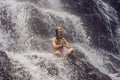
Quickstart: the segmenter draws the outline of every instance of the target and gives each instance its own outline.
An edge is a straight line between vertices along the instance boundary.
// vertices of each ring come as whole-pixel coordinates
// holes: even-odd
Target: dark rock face
[[[12,65],[9,58],[8,57],[5,52],[1,51],[0,52],[0,80],[13,80],[11,74],[11,65]]]
[[[120,0],[102,0],[105,1],[107,3],[108,3],[113,7],[115,8],[120,19]]]
[[[45,39],[46,38],[53,38],[51,37],[55,36],[55,30],[57,27],[58,26],[62,26],[63,28],[63,36],[68,40],[71,42],[74,42],[74,38],[76,33],[75,34],[75,29],[73,27],[72,21],[68,18],[66,18],[66,22],[64,22],[64,20],[60,17],[55,15],[48,12],[47,14],[43,14],[42,11],[38,11],[35,7],[34,9],[34,5],[33,7],[32,5],[29,11],[31,12],[29,12],[31,17],[29,21],[28,22],[28,23],[30,27],[30,32],[40,37]]]
[[[64,5],[65,10],[66,10],[81,17],[84,23],[83,25],[86,26],[87,30],[88,36],[91,36],[91,42],[97,47],[103,48],[107,50],[112,52],[116,52],[117,50],[116,46],[116,42],[114,41],[116,26],[118,25],[118,21],[117,17],[118,18],[117,14],[113,8],[105,3],[105,2],[98,0],[73,0],[75,1],[71,0],[61,0],[62,2],[65,6]]]
[[[112,26],[111,25],[109,30],[108,27],[109,29],[106,18],[104,21],[104,16],[101,17],[102,14],[100,12],[96,6],[97,6],[95,2],[90,0],[80,0],[76,0],[76,2],[72,0],[62,0],[65,2],[69,3],[67,7],[66,5],[65,8],[69,8],[69,10],[74,10],[73,13],[81,16],[82,15],[83,15],[82,18],[85,23],[90,23],[88,24],[83,24],[87,27],[86,28],[90,29],[88,32],[92,38],[92,42],[96,45],[105,49],[114,51],[114,41],[110,39],[113,37],[114,31],[112,28]],[[33,7],[29,6],[30,8],[29,12],[31,17],[28,22],[27,26],[29,26],[30,36],[34,36],[34,35],[38,37],[38,39],[34,37],[30,41],[31,45],[32,45],[31,47],[33,50],[38,49],[40,49],[44,51],[51,50],[51,46],[48,40],[47,42],[47,39],[53,36],[50,35],[53,34],[57,24],[57,20],[56,17],[52,17],[55,15],[49,15],[55,23],[56,24],[50,24],[46,22],[42,22],[44,21],[40,19],[42,19],[49,16],[44,15],[39,11]],[[89,63],[90,62],[86,60],[84,54],[82,53],[78,50],[77,50],[72,54],[67,57],[68,63],[65,64],[69,65],[73,70],[74,68],[74,72],[70,72],[74,75],[71,76],[72,79],[70,80],[111,80],[108,76],[102,73],[97,69]],[[31,80],[31,75],[29,74],[29,70],[28,72],[24,70],[24,67],[20,68],[15,67],[18,65],[14,65],[13,72],[14,73],[20,72],[19,73],[17,76],[13,74],[13,76],[11,73],[11,64],[10,60],[5,53],[1,51],[0,54],[0,80],[27,80]],[[66,24],[62,19],[58,19],[58,21],[60,21],[62,26],[64,27],[64,31],[69,33],[65,33],[65,37],[70,41],[73,42],[74,40],[74,35],[75,33],[74,29],[72,24],[66,26]],[[50,64],[50,66],[46,67],[49,75],[54,76],[58,76],[59,72],[57,68],[54,65]],[[1,18],[2,20],[2,25],[9,23],[11,23],[12,24],[11,19],[10,17],[10,19],[6,17],[5,18]],[[118,24],[113,20],[115,19],[112,19],[112,23],[108,25]],[[32,56],[32,59],[38,58],[38,56],[34,55],[36,56]],[[41,64],[41,63],[37,65],[39,65],[44,68],[44,64]],[[7,27],[13,29],[11,28],[15,26],[11,26]],[[34,0],[36,4],[38,0]],[[12,75],[14,78],[15,79],[12,79]],[[68,19],[68,21],[67,24],[69,21]],[[73,33],[74,33],[74,34],[70,34]],[[22,1],[24,0],[20,0]],[[80,3],[78,2],[80,1]],[[49,19],[48,21],[50,21]],[[69,22],[71,23],[71,21]],[[45,62],[44,60],[43,62]],[[3,13],[2,14],[3,16]]]
[[[110,60],[114,65],[115,68],[120,69],[120,63],[119,59],[116,58],[110,55],[109,54]]]
[[[82,53],[78,50],[76,50],[73,54],[69,55],[68,59],[67,57],[69,63],[67,63],[69,66],[74,68],[74,70],[73,74],[76,74],[78,76],[72,76],[72,79],[77,80],[111,80],[108,76],[102,73],[88,62],[89,61],[85,60],[85,57],[83,53]]]

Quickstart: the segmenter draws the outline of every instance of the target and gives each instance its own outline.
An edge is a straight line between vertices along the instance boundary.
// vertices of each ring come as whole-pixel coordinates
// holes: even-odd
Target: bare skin
[[[63,56],[64,57],[70,54],[75,50],[72,48],[71,47],[67,41],[62,37],[63,38],[58,38],[58,39],[55,37],[52,38],[52,43],[54,50],[53,54],[57,56]],[[62,29],[63,28],[59,27],[57,29],[58,36],[61,36],[62,34]],[[65,52],[63,52],[63,47],[66,47],[67,49],[67,51]]]

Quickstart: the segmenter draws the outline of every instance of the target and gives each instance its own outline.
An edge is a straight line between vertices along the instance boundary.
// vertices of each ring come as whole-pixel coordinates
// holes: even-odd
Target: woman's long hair
[[[62,33],[61,36],[58,36],[58,29],[55,30],[56,36],[56,38],[57,40],[63,37]]]

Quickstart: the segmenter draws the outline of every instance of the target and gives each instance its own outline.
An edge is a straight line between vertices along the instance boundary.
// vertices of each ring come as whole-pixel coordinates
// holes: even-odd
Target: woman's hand
[[[67,48],[70,48],[70,46],[68,42],[63,38],[62,37],[63,42],[63,46]]]
[[[61,44],[60,43],[59,48],[62,48],[64,46]]]

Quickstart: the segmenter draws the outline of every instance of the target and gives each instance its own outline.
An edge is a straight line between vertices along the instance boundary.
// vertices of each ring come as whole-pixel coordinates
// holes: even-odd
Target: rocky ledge
[[[0,52],[0,80],[12,80],[11,71],[11,65],[12,65],[10,61],[10,60],[5,52],[1,51]]]
[[[76,72],[74,73],[78,75],[75,77],[73,77],[73,79],[78,80],[113,80],[111,78],[106,75],[102,73],[96,68],[88,62],[85,58],[84,54],[82,53],[78,50],[76,50],[73,54],[69,55],[69,57],[67,59],[69,63],[67,64],[74,68],[74,72],[72,73]]]
[[[84,54],[79,51],[80,50],[75,50],[75,52],[67,57],[67,61],[68,60],[66,64],[67,65],[73,69],[74,69],[74,72],[72,72],[73,76],[71,76],[71,80],[74,80],[72,79],[77,80],[113,80],[111,79],[106,75],[102,73],[96,68],[89,63],[85,58]],[[0,75],[1,73],[0,78],[0,80],[13,80],[13,76],[12,78],[13,75],[10,73],[12,73],[11,69],[12,71],[11,65],[12,67],[12,62],[11,64],[10,60],[5,52],[1,51],[0,52]],[[52,74],[52,71],[49,70],[50,73],[48,74]],[[19,80],[18,78],[17,80]]]

